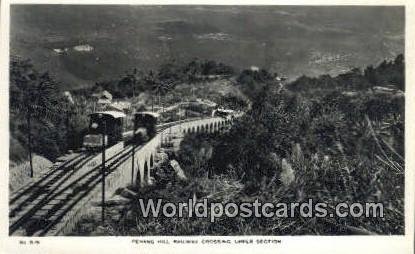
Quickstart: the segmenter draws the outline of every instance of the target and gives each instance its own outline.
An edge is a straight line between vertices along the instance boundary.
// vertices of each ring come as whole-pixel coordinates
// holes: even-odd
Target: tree
[[[160,80],[159,78],[158,82],[155,82],[154,84],[153,91],[158,95],[159,105],[161,104],[163,108],[164,107],[164,103],[163,103],[161,98],[167,94],[173,87],[174,85],[174,81],[168,80]]]
[[[275,85],[275,81],[273,76],[265,70],[261,69],[259,70],[243,70],[238,77],[236,81],[240,85],[241,91],[251,99],[253,99],[259,95],[264,89],[268,89],[270,85]]]
[[[146,88],[147,89],[151,91],[151,104],[152,112],[154,109],[154,94],[153,96],[154,87],[156,87],[157,81],[157,79],[153,72],[154,71],[151,71],[145,76],[144,81]]]
[[[135,68],[131,71],[127,72],[125,76],[120,80],[116,86],[109,90],[115,89],[119,89],[121,94],[125,97],[131,97],[136,98],[137,94],[145,90],[145,89],[142,84],[143,77],[143,73],[136,68]]]
[[[57,104],[56,95],[56,90],[52,81],[48,73],[40,74],[33,68],[33,66],[29,60],[13,60],[11,61],[10,68],[11,97],[10,104],[11,110],[21,117],[25,119],[27,127],[27,146],[29,155],[30,171],[30,177],[33,177],[32,143],[33,141],[31,131],[32,133],[32,119],[35,118],[39,119],[52,117]]]

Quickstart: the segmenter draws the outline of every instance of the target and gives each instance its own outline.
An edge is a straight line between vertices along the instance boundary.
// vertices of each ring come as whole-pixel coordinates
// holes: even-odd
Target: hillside
[[[11,93],[10,132],[10,157],[11,163],[19,163],[27,160],[28,154],[28,113],[30,110],[30,126],[32,141],[31,147],[34,152],[52,161],[66,151],[79,149],[89,121],[88,115],[94,111],[93,93],[104,89],[110,92],[116,100],[131,102],[133,111],[146,110],[151,110],[153,106],[157,110],[182,102],[192,102],[192,115],[197,116],[201,113],[210,115],[213,106],[205,107],[198,100],[204,101],[212,104],[239,109],[247,106],[249,102],[247,98],[234,83],[233,78],[215,75],[219,78],[192,80],[196,77],[209,77],[199,73],[221,72],[232,69],[228,66],[211,62],[195,64],[201,68],[195,68],[192,75],[186,73],[189,65],[182,66],[171,64],[167,67],[153,72],[157,74],[142,74],[135,76],[128,74],[120,78],[96,84],[92,87],[74,90],[72,94],[73,104],[69,102],[59,89],[58,84],[54,78],[38,71],[31,61],[13,58],[10,64],[11,68],[11,82],[10,89]],[[33,80],[26,80],[26,73],[31,73]],[[171,114],[167,114],[162,120],[171,120]],[[170,82],[174,85],[167,86],[165,82]],[[40,105],[31,105],[34,101]]]
[[[404,60],[402,54],[393,61],[387,61],[375,67],[367,67],[364,75],[356,69],[347,74],[333,77],[327,75],[317,78],[302,78],[284,88],[276,89],[274,76],[262,70],[257,71],[243,70],[236,79],[237,85],[229,86],[230,80],[221,80],[197,84],[197,89],[204,91],[199,96],[226,93],[235,89],[248,92],[252,104],[242,117],[235,119],[230,129],[219,134],[205,133],[188,133],[181,142],[179,151],[169,151],[167,157],[180,167],[180,173],[166,160],[156,164],[151,184],[144,186],[128,186],[117,191],[114,200],[122,199],[124,203],[108,208],[106,220],[103,224],[98,213],[93,211],[81,219],[71,235],[163,235],[202,235],[206,236],[261,235],[403,235],[405,231],[404,201],[405,183],[405,102],[404,93],[397,88],[405,88]],[[213,220],[207,216],[173,216],[144,215],[141,201],[160,199],[161,204],[187,202],[191,199],[201,204],[207,200],[210,204],[221,204],[226,209],[227,204],[234,201],[236,213],[219,216]],[[254,202],[280,204],[257,216],[242,211],[240,204]],[[383,209],[376,211],[362,208],[369,202],[379,203]],[[343,215],[338,214],[338,204],[348,204],[350,212]],[[360,216],[351,216],[354,204],[362,205]],[[327,209],[322,213],[312,205],[325,204]],[[181,84],[174,89],[187,89],[192,86]],[[394,87],[381,89],[377,87],[386,83]],[[305,213],[301,207],[308,203]]]

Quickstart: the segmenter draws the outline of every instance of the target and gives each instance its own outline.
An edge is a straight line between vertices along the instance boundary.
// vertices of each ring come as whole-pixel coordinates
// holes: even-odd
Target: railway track
[[[47,222],[43,224],[41,228],[35,226],[35,227],[29,229],[29,233],[32,233],[34,231],[33,235],[38,236],[43,236],[55,229],[55,227],[61,220],[71,209],[85,198],[90,192],[94,190],[97,185],[101,184],[102,177],[101,166],[99,166],[92,171],[86,174],[82,177],[78,179],[79,181],[70,186],[73,188],[73,192],[68,195],[66,195],[65,200],[55,205],[46,215],[43,219]],[[116,170],[120,164],[127,160],[130,154],[131,147],[127,147],[129,148],[124,149],[121,153],[106,161],[105,177],[109,175]]]
[[[101,164],[91,167],[85,167],[92,159],[95,155],[87,155],[83,154],[74,158],[55,169],[53,169],[40,179],[27,188],[15,194],[10,200],[9,215],[10,222],[9,231],[9,235],[41,235],[46,234],[69,210],[66,208],[71,207],[81,200],[90,191],[94,188],[101,178]],[[128,146],[123,149],[119,152],[106,160],[106,174],[113,172],[121,161],[128,159],[129,153],[132,147]]]
[[[100,184],[102,179],[102,168],[101,161],[96,163],[96,157],[98,153],[88,154],[82,153],[50,170],[36,180],[25,188],[11,194],[9,210],[9,235],[30,236],[36,236],[53,235],[58,229],[56,227],[68,213],[94,190],[96,186]],[[105,175],[107,176],[113,172],[131,156],[132,145],[128,145],[119,151],[114,155],[106,159],[105,164]],[[157,129],[157,134],[177,124],[189,121],[190,120],[183,120],[181,121],[159,125]],[[134,149],[140,149],[143,144]],[[89,163],[93,161],[95,164]]]
[[[24,198],[28,196],[25,195],[41,190],[43,185],[48,184],[53,181],[57,178],[62,175],[62,172],[67,172],[65,171],[77,165],[79,161],[85,158],[85,154],[80,154],[75,157],[71,159],[56,167],[52,167],[52,169],[43,174],[39,179],[31,183],[24,188],[20,189],[12,194],[10,201],[11,205]]]

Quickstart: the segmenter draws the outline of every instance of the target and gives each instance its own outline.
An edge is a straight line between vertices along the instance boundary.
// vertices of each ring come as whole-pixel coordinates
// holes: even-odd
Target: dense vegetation
[[[238,119],[230,130],[219,135],[203,134],[190,134],[182,141],[180,150],[175,157],[180,163],[190,180],[186,181],[178,180],[166,165],[159,167],[155,177],[159,185],[138,190],[139,194],[119,213],[116,209],[111,211],[112,216],[98,234],[135,235],[162,235],[179,234],[188,235],[293,234],[404,234],[404,96],[393,91],[379,94],[368,88],[376,85],[393,84],[396,89],[404,89],[403,59],[399,56],[396,60],[374,68],[372,74],[357,75],[353,78],[347,74],[331,78],[329,90],[326,76],[312,79],[303,77],[295,81],[285,89],[275,89],[272,75],[262,72],[245,71],[240,74],[237,85],[249,92],[252,105],[242,118]],[[208,197],[210,202],[252,202],[256,199],[266,202],[306,202],[311,198],[316,202],[327,202],[331,210],[339,202],[383,202],[385,218],[299,218],[244,218],[240,217],[230,218],[223,217],[212,223],[205,219],[189,218],[143,218],[138,211],[137,198],[161,198],[170,202],[186,202],[188,198],[200,198]],[[312,80],[313,84],[304,83],[304,92],[296,92],[303,80]],[[357,77],[361,80],[350,87],[348,82]],[[89,218],[80,224],[86,225],[94,219]],[[349,93],[352,88],[359,89],[359,93]]]
[[[293,233],[329,233],[339,229],[339,225],[347,225],[365,229],[370,232],[392,234],[403,233],[404,227],[403,211],[404,183],[404,98],[393,93],[385,94],[377,94],[367,90],[351,96],[345,92],[350,89],[367,87],[366,79],[371,86],[393,83],[396,88],[404,89],[404,73],[402,56],[398,56],[394,62],[384,62],[374,69],[370,67],[366,69],[361,81],[349,86],[354,78],[345,74],[332,79],[331,89],[324,93],[319,89],[327,86],[325,77],[314,79],[314,88],[305,87],[309,94],[286,91],[278,92],[269,88],[261,91],[254,101],[252,108],[228,133],[224,134],[214,146],[212,157],[209,161],[216,174],[229,175],[229,171],[245,184],[245,193],[254,193],[249,195],[273,200],[294,201],[303,201],[311,198],[333,204],[337,202],[382,202],[385,207],[385,220],[371,219],[344,219],[332,220],[328,224],[323,221],[295,221],[291,227]],[[287,182],[287,174],[291,173],[283,164],[284,159],[292,165],[293,178]],[[289,89],[299,85],[303,77],[291,84]],[[295,227],[305,227],[298,231]],[[316,93],[312,88],[320,90]]]
[[[385,61],[375,67],[368,66],[363,72],[358,69],[333,77],[326,75],[314,78],[303,76],[282,88],[275,80],[276,75],[263,70],[244,70],[233,78],[227,76],[234,74],[233,68],[210,61],[206,62],[194,61],[182,67],[170,62],[156,72],[141,73],[137,70],[127,73],[117,81],[103,82],[92,88],[76,91],[74,104],[57,89],[54,80],[46,73],[38,73],[29,61],[12,59],[10,67],[11,151],[10,158],[14,161],[25,160],[29,150],[52,160],[68,149],[78,147],[87,121],[86,114],[93,110],[86,95],[105,88],[118,98],[129,98],[144,94],[169,95],[171,103],[191,94],[202,95],[219,103],[237,109],[246,109],[245,115],[236,121],[230,130],[220,135],[188,135],[182,143],[181,150],[175,155],[191,181],[177,181],[171,172],[163,176],[155,176],[160,183],[150,191],[145,189],[140,190],[140,197],[163,197],[172,202],[186,199],[195,195],[199,198],[210,197],[213,201],[226,202],[230,200],[237,202],[259,200],[271,202],[302,202],[312,198],[315,202],[324,201],[333,206],[338,202],[383,202],[385,210],[385,218],[333,218],[327,219],[305,218],[222,218],[215,224],[193,218],[173,219],[150,218],[144,219],[138,217],[135,199],[131,203],[133,213],[126,213],[119,221],[110,220],[117,234],[167,234],[173,226],[176,234],[342,234],[363,233],[400,234],[404,232],[404,113],[404,96],[399,90],[405,91],[404,60],[401,54],[393,61]],[[233,92],[213,95],[205,91],[220,82]],[[212,78],[218,80],[220,76],[227,78],[214,83],[206,81]],[[390,89],[379,93],[374,88],[380,86]],[[168,168],[164,165],[159,172],[168,172]],[[199,90],[185,89],[190,84]]]
[[[363,72],[358,68],[354,68],[348,72],[339,75],[335,77],[331,77],[330,75],[323,75],[313,78],[305,76],[302,76],[292,83],[290,85],[290,89],[294,91],[307,93],[311,90],[331,89],[358,90],[364,90],[376,86],[393,86],[398,89],[405,91],[404,62],[403,54],[396,57],[393,61],[389,61],[385,60],[376,67],[370,66],[366,67]]]
[[[203,61],[196,59],[186,64],[180,65],[174,61],[161,65],[159,69],[156,71],[143,72],[136,69],[127,72],[118,79],[110,80],[96,83],[93,87],[89,88],[80,89],[76,91],[76,94],[84,95],[86,96],[98,91],[105,90],[109,91],[115,98],[126,98],[133,97],[144,92],[151,92],[163,95],[170,91],[177,85],[183,83],[191,83],[231,76],[234,72],[233,68],[220,62],[212,61]]]
[[[38,154],[50,159],[54,159],[64,151],[69,148],[71,138],[70,131],[74,126],[71,120],[74,112],[74,108],[64,96],[57,89],[55,83],[47,73],[38,73],[31,63],[27,60],[13,59],[10,64],[10,111],[11,115],[10,128],[11,139],[10,148],[11,153],[10,157],[12,161],[22,161],[28,154],[27,150],[29,149]]]

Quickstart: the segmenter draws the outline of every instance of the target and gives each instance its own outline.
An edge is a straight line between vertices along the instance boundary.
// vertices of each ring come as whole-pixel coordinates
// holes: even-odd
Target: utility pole
[[[135,85],[136,81],[135,83],[135,77],[133,77],[133,81],[132,94],[132,102],[134,100],[135,96]]]
[[[102,190],[102,204],[101,217],[102,225],[105,221],[105,159],[105,153],[106,147],[105,143],[106,127],[106,123],[104,119],[102,114],[100,114],[100,117],[103,124],[102,143],[102,166],[101,170]]]
[[[66,147],[67,153],[70,149],[69,150],[70,146],[69,148],[70,140],[69,134],[70,122],[70,113],[68,107],[66,107],[66,115],[65,120],[66,136]]]
[[[172,142],[171,143],[172,139],[172,126],[169,127],[168,143],[171,144]],[[173,116],[173,110],[170,110],[170,118],[172,122],[174,121]]]
[[[67,151],[70,150],[70,145],[69,147],[70,141],[70,130],[69,132],[70,126],[70,121],[73,114],[73,112],[71,106],[75,104],[70,93],[69,92],[65,92],[64,94],[66,99],[65,108],[66,117],[65,121],[66,133],[66,142],[67,144],[66,149]]]
[[[163,131],[165,130],[161,130],[160,135],[160,148],[164,147],[163,146]]]
[[[135,158],[135,149],[137,141],[136,131],[137,127],[137,122],[134,118],[133,136],[132,156],[131,174],[131,184],[134,184],[134,176]]]
[[[28,142],[29,154],[30,172],[30,176],[32,179],[34,175],[33,168],[32,151],[31,145],[32,141],[31,132],[31,112],[30,107],[27,114],[28,136]]]
[[[133,94],[132,98],[133,96],[132,100],[134,101],[135,97],[135,88],[137,84],[137,72],[138,74],[137,68],[134,68],[133,73],[133,85],[132,90]]]

